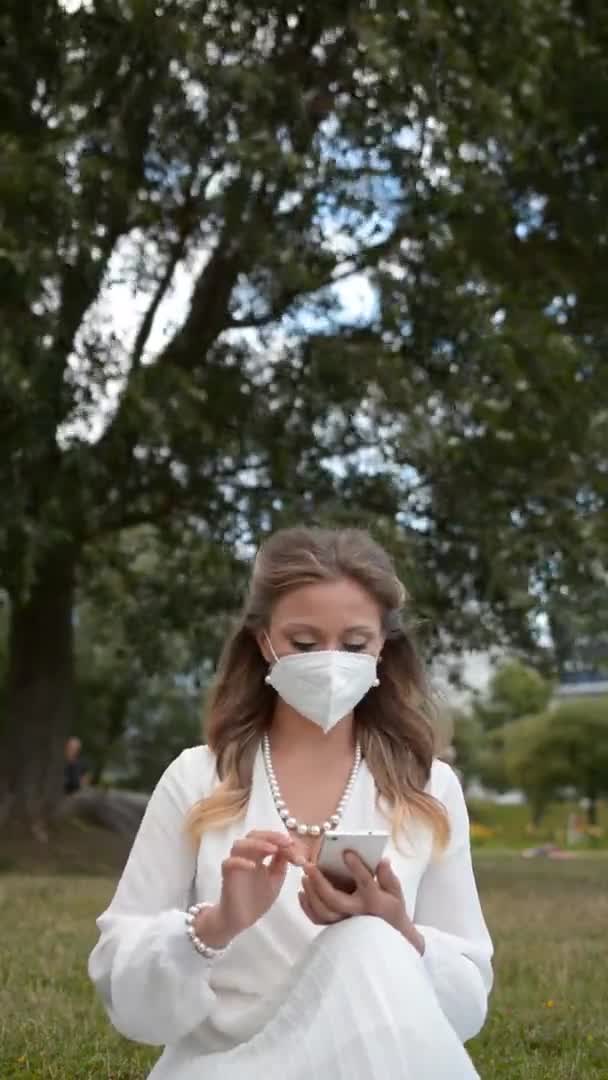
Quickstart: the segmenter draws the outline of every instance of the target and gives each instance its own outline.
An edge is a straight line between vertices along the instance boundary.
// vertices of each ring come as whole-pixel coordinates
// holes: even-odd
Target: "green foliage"
[[[549,622],[557,666],[562,676],[567,677],[577,673],[608,678],[608,581],[604,564],[598,561],[592,564],[586,581],[574,587],[563,586],[558,594],[552,595],[548,608]]]
[[[525,717],[547,707],[552,691],[551,683],[533,668],[517,660],[502,662],[495,672],[485,695],[477,695],[468,711],[458,718],[456,726],[458,755],[457,764],[465,769],[466,779],[479,778],[488,788],[501,792],[508,790],[513,783],[507,768],[505,750],[505,733],[512,721],[520,721],[525,729]]]
[[[200,743],[202,735],[200,693],[183,685],[168,685],[153,679],[129,701],[125,734],[121,743],[114,747],[108,761],[107,778],[118,775],[119,786],[151,792],[165,768],[186,748]]]
[[[512,785],[521,788],[526,795],[531,806],[533,821],[539,822],[546,807],[559,789],[570,782],[571,772],[560,755],[555,753],[552,741],[552,713],[546,713],[535,716],[525,717],[507,724],[502,730],[503,759],[505,772]]]
[[[608,699],[573,699],[550,707],[552,684],[533,669],[517,661],[511,661],[500,666],[492,679],[486,697],[476,699],[471,710],[456,719],[457,765],[462,755],[462,768],[466,779],[478,778],[490,789],[503,792],[515,787],[524,792],[531,807],[533,822],[539,825],[548,804],[567,788],[590,801],[589,815],[592,822],[595,817],[597,800],[608,791]]]
[[[4,721],[4,713],[6,689],[6,681],[8,662],[8,605],[6,595],[0,591],[0,730]]]
[[[475,701],[474,712],[484,729],[488,731],[499,727],[510,721],[540,712],[547,707],[552,693],[552,685],[535,669],[517,660],[513,660],[501,664],[492,677],[487,695]]]
[[[508,791],[512,785],[511,781],[506,769],[504,746],[504,728],[496,728],[484,733],[477,761],[477,776],[488,789],[502,793]]]
[[[481,772],[486,783],[490,784],[498,778],[501,782],[494,785],[503,790],[509,786],[517,787],[525,793],[532,809],[533,820],[538,823],[550,801],[565,789],[573,789],[579,797],[590,799],[590,821],[595,819],[597,799],[608,791],[608,700],[581,699],[562,704],[543,713],[514,720],[493,732]]]
[[[479,775],[479,758],[482,748],[484,731],[474,712],[462,709],[452,711],[453,730],[452,743],[456,754],[455,763],[464,785]]]
[[[172,757],[201,738],[200,702],[210,677],[228,624],[240,600],[245,581],[243,566],[229,553],[188,537],[172,538],[148,526],[122,533],[89,551],[81,574],[76,623],[78,709],[76,731],[83,739],[87,755],[93,760],[98,779],[104,774],[130,786],[150,790]]]
[[[211,642],[235,600],[224,598],[216,622],[193,618],[193,599],[221,578],[228,594],[241,588],[227,573],[274,526],[301,519],[370,525],[392,550],[427,628],[428,647],[510,644],[534,658],[540,651],[538,616],[565,587],[575,591],[608,551],[604,509],[608,492],[604,281],[608,275],[604,220],[608,183],[603,140],[608,16],[603,7],[516,0],[506,13],[495,5],[360,3],[346,5],[139,3],[117,0],[67,5],[40,0],[33,19],[19,0],[7,0],[0,16],[0,205],[0,500],[0,585],[10,593],[15,692],[7,707],[14,739],[1,747],[0,788],[50,803],[49,764],[68,723],[71,675],[70,616],[72,581],[94,559],[103,560],[124,531],[151,528],[163,552],[187,553],[162,603],[116,598],[120,627],[78,641],[88,730],[103,728],[105,746],[127,725],[124,703],[158,651],[160,675],[172,642],[180,663],[208,664],[210,654],[191,638],[197,625]],[[156,618],[157,633],[132,632],[133,621]],[[41,626],[56,655],[32,641]],[[96,588],[113,588],[96,572]]]
[[[590,797],[608,793],[608,697],[602,697],[597,699],[581,698],[561,703],[552,714],[551,736],[556,747],[577,777],[575,784],[582,793]]]
[[[606,90],[604,13],[579,14],[544,0],[518,0],[508,17],[486,4],[475,11],[432,2],[403,13],[387,2],[342,8],[218,3],[204,12],[182,0],[153,5],[109,2],[70,9],[44,1],[31,21],[15,1],[3,8],[0,92],[3,101],[0,261],[2,295],[1,372],[0,495],[12,512],[0,528],[1,579],[19,597],[42,567],[46,549],[65,543],[75,559],[95,539],[142,522],[200,527],[215,544],[255,537],[281,520],[316,515],[374,521],[419,573],[408,573],[422,611],[459,641],[480,644],[497,634],[531,646],[543,590],[581,573],[603,539],[594,525],[607,480],[600,464],[606,429],[598,286],[608,256],[601,242],[606,172],[600,166],[598,109]],[[337,282],[367,276],[372,302],[357,315],[343,309]],[[191,296],[173,316],[166,303],[184,271],[192,276]],[[127,328],[112,326],[109,309],[130,307]]]

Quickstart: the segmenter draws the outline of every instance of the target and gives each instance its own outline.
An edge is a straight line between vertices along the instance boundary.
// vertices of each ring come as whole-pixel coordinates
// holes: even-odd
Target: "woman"
[[[433,732],[424,713],[424,679],[400,614],[405,594],[386,553],[363,532],[298,528],[274,534],[258,553],[243,618],[225,647],[206,722],[208,745],[187,750],[170,765],[155,790],[112,903],[98,921],[101,935],[88,967],[116,1028],[131,1039],[167,1047],[150,1075],[154,1080],[303,1079],[328,1076],[353,1080],[469,1080],[477,1075],[463,1044],[483,1026],[492,979],[490,938],[481,912],[471,864],[467,814],[461,788],[449,766],[433,758]],[[392,839],[375,878],[353,854],[345,856],[358,887],[351,894],[334,887],[314,864],[324,830],[390,830]]]

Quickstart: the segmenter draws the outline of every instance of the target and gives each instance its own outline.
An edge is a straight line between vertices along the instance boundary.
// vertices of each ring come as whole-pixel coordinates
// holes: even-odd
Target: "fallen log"
[[[91,824],[102,827],[133,840],[140,826],[150,795],[116,789],[106,789],[94,787],[86,787],[64,799],[60,805],[57,814],[58,820],[76,818]]]

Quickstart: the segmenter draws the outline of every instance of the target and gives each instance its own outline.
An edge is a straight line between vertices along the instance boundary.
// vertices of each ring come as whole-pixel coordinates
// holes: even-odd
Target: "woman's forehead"
[[[331,629],[341,630],[358,628],[373,629],[378,627],[381,621],[381,609],[377,602],[363,587],[352,581],[343,579],[335,582],[326,582],[302,585],[286,593],[277,600],[272,613],[272,621],[290,626],[290,628]]]

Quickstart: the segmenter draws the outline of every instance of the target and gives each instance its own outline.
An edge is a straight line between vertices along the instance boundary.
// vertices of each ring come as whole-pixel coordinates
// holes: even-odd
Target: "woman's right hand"
[[[212,948],[223,948],[237,935],[257,922],[273,905],[282,888],[289,863],[302,866],[305,860],[296,857],[292,840],[286,833],[253,830],[233,844],[230,854],[222,863],[222,889],[219,903],[213,907],[203,909],[197,918],[195,926],[198,937]]]

